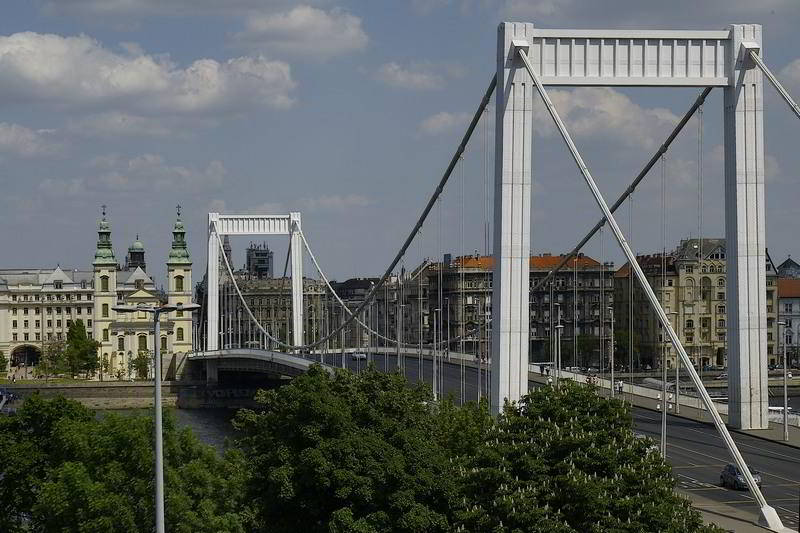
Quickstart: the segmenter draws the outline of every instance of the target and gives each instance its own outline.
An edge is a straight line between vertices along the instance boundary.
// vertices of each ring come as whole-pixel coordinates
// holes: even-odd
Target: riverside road
[[[669,415],[667,431],[667,460],[672,466],[678,490],[691,498],[697,507],[711,514],[728,515],[734,510],[756,522],[757,511],[749,492],[720,487],[719,477],[721,470],[731,460],[713,425]],[[749,466],[762,474],[763,492],[768,501],[778,511],[786,527],[798,529],[798,497],[800,493],[800,449],[775,442],[733,432],[733,437]],[[661,423],[660,413],[640,408],[633,408],[633,417],[636,430],[659,442]],[[457,362],[443,364],[441,380],[445,394],[452,394],[459,401],[462,368]],[[464,365],[465,399],[472,400],[476,399],[478,380],[477,369]],[[405,375],[411,382],[418,381],[420,362],[415,356],[405,356]],[[386,357],[382,354],[374,356],[374,362],[379,369],[396,369],[396,358],[392,355]],[[432,379],[431,360],[422,360],[421,365],[424,382],[430,383]],[[365,368],[366,361],[353,359],[348,353],[345,360],[348,367],[355,371]],[[335,366],[341,366],[341,354],[331,354],[325,357],[325,362]],[[484,370],[482,377],[482,389],[486,387]],[[539,385],[530,381],[531,388]]]

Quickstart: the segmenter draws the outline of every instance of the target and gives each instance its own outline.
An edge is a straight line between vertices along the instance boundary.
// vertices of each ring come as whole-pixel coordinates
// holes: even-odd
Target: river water
[[[231,422],[237,411],[230,409],[179,409],[169,408],[168,410],[176,419],[178,427],[191,429],[201,442],[213,446],[220,452],[224,451],[226,438],[234,438],[235,432]],[[121,409],[119,410],[108,410],[98,411],[98,416],[102,417],[106,413],[115,413],[127,416],[145,414],[149,414],[149,409]]]

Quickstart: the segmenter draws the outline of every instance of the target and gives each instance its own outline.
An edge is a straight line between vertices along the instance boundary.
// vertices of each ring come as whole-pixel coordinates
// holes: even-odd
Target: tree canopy
[[[446,449],[434,438],[437,433],[436,420],[430,413],[431,394],[425,386],[409,387],[404,378],[395,374],[382,374],[371,368],[359,375],[338,370],[333,377],[317,365],[307,373],[280,388],[259,393],[260,411],[240,411],[233,424],[243,433],[239,442],[252,468],[248,484],[248,497],[255,507],[259,531],[292,532],[451,531],[448,510],[455,502],[457,489]]]
[[[433,404],[428,388],[409,387],[399,375],[384,375],[371,368],[359,375],[340,370],[332,376],[318,367],[284,387],[259,394],[260,411],[241,411],[234,424],[243,432],[240,444],[252,469],[248,484],[248,499],[253,502],[260,531],[313,531],[358,532],[408,531],[577,532],[711,531],[685,498],[674,494],[671,470],[659,454],[648,451],[648,443],[634,437],[629,410],[621,401],[599,397],[593,389],[570,382],[535,390],[496,419],[489,416],[486,404],[459,407],[449,400]]]
[[[152,530],[153,521],[153,472],[152,419],[148,416],[125,416],[109,414],[100,419],[90,410],[73,401],[60,398],[48,400],[35,395],[27,399],[14,416],[0,417],[0,456],[3,460],[0,475],[0,531],[63,531],[124,532]],[[245,470],[240,453],[231,451],[222,459],[211,447],[201,444],[189,430],[177,430],[172,416],[164,418],[165,488],[167,530],[179,532],[247,532],[247,508],[241,498]]]
[[[63,354],[64,364],[72,377],[83,371],[92,374],[96,371],[99,365],[97,353],[97,349],[100,345],[98,341],[88,338],[83,321],[79,319],[69,325],[66,343]]]

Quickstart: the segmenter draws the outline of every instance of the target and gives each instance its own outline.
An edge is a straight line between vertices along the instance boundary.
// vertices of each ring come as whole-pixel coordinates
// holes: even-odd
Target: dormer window
[[[54,283],[54,289],[59,290],[60,290],[63,288],[62,281],[60,280],[55,280]]]
[[[144,280],[140,279],[139,279],[135,281],[135,286],[137,290],[140,290],[144,288]]]
[[[81,289],[85,289],[87,288],[87,284],[85,280],[82,280],[81,283]]]

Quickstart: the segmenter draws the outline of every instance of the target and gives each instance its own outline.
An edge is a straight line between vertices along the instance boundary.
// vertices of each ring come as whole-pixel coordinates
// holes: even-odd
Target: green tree
[[[615,357],[619,364],[629,365],[631,342],[631,335],[627,329],[615,330]],[[633,363],[635,369],[640,359],[640,336],[635,332],[632,333]]]
[[[59,339],[49,339],[44,344],[40,364],[44,370],[46,376],[63,372],[66,370],[65,349],[66,346],[64,341]]]
[[[92,339],[88,338],[83,322],[79,319],[71,324],[67,333],[67,339],[64,354],[66,367],[73,379],[80,372],[85,371],[87,375],[91,375],[97,370],[99,363],[97,353],[100,343]]]
[[[688,500],[676,494],[670,468],[658,453],[648,450],[648,443],[634,437],[629,407],[617,400],[598,396],[593,389],[565,381],[557,388],[550,386],[537,389],[513,406],[506,405],[504,412],[488,433],[483,447],[465,460],[461,472],[463,504],[457,513],[457,524],[469,531],[643,532],[647,531],[676,532],[721,531],[716,528],[703,525],[700,515],[692,509]]]
[[[150,366],[151,356],[147,350],[139,350],[138,355],[132,360],[134,370],[138,379],[146,379],[148,375],[148,371]]]
[[[123,532],[153,530],[153,475],[152,420],[150,416],[125,416],[110,414],[98,420],[92,412],[73,401],[60,398],[47,401],[35,395],[26,401],[15,415],[0,418],[0,456],[5,459],[0,484],[0,531],[86,531]],[[249,530],[246,506],[242,499],[246,469],[242,454],[234,450],[220,458],[211,447],[199,443],[190,430],[177,430],[172,416],[168,413],[164,420],[165,504],[167,530],[183,533],[196,532],[243,532]]]
[[[8,360],[5,356],[3,351],[1,349],[0,352],[0,372],[5,373],[7,372],[8,366]]]
[[[456,484],[449,453],[440,442],[436,417],[432,413],[430,389],[422,386],[410,387],[401,375],[379,373],[372,367],[359,374],[337,370],[333,376],[319,366],[314,366],[306,374],[296,377],[289,385],[257,394],[260,411],[241,410],[233,423],[241,432],[239,442],[251,467],[247,496],[253,502],[257,520],[255,531],[286,532],[442,532],[453,530],[448,516],[456,498]]]

